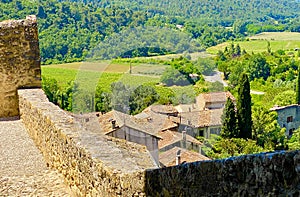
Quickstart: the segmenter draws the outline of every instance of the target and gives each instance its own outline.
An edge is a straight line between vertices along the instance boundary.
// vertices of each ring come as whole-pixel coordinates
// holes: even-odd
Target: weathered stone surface
[[[95,130],[88,130],[87,125],[83,125],[78,118],[76,118],[48,101],[44,93],[41,89],[27,89],[18,91],[21,117],[28,132],[34,141],[37,147],[41,150],[48,165],[56,169],[64,176],[66,181],[71,188],[73,192],[80,196],[134,196],[132,195],[144,196],[144,185],[145,181],[144,174],[145,169],[153,168],[155,165],[145,147],[140,145],[108,137]],[[88,122],[91,123],[92,119]]]
[[[299,172],[300,160],[300,151],[288,152],[266,153],[253,155],[249,155],[221,160],[197,162],[185,164],[178,166],[161,169],[151,170],[146,170],[146,192],[148,196],[300,196],[300,176]]]
[[[48,169],[41,153],[35,146],[32,140],[29,136],[21,121],[16,118],[6,118],[0,120],[0,197],[7,196],[11,197],[14,196],[73,196],[70,190],[64,183],[63,176],[53,169]]]
[[[0,22],[0,86],[4,88],[0,88],[0,117],[10,117],[19,115],[19,107],[18,102],[17,89],[22,88],[41,87],[40,51],[39,53],[38,35],[37,24],[35,16],[29,16],[24,20],[12,20]]]

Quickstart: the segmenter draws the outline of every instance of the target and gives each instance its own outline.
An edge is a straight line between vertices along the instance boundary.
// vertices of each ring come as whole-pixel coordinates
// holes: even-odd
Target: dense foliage
[[[237,125],[238,133],[239,133],[238,137],[246,139],[252,139],[252,119],[251,114],[252,116],[251,105],[252,105],[251,100],[250,89],[250,85],[247,74],[243,73],[240,78],[238,89],[237,110]]]
[[[237,123],[237,119],[236,115],[235,106],[233,102],[230,98],[227,98],[226,104],[224,110],[222,118],[222,125],[221,136],[224,138],[237,138],[238,136]]]
[[[282,31],[286,30],[295,31],[300,31],[299,14],[299,1],[276,1],[272,0],[262,1],[205,1],[201,0],[195,1],[190,0],[186,1],[173,0],[168,2],[164,1],[143,1],[134,2],[126,0],[106,1],[85,0],[61,1],[2,0],[0,3],[0,21],[10,19],[18,19],[23,18],[27,15],[34,14],[38,16],[40,44],[42,60],[43,64],[49,64],[61,62],[68,62],[81,61],[87,57],[94,57],[95,47],[102,43],[107,43],[114,34],[126,30],[142,26],[147,27],[151,26],[173,30],[178,32],[178,36],[180,39],[179,33],[184,34],[191,39],[195,39],[199,50],[232,39],[243,37],[246,32],[251,33],[257,33],[263,31]],[[152,47],[143,42],[138,42],[133,38],[124,36],[125,40],[124,44],[118,44],[121,48],[128,43],[137,43],[141,47],[124,49],[118,55],[126,57],[139,56],[147,56],[155,54],[163,54],[190,49],[183,40],[174,39],[171,34],[161,33],[163,31],[157,31],[156,39],[157,43],[169,39],[171,43],[176,44],[174,51],[167,50],[171,48],[163,42],[156,46]],[[103,48],[96,48],[96,52],[106,57],[110,54],[110,50],[103,51]],[[153,40],[151,34],[146,34],[143,40],[149,42]]]

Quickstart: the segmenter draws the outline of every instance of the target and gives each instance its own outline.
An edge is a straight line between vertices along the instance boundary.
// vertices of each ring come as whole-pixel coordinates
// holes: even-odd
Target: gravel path
[[[24,128],[21,120],[12,120],[4,121],[3,118],[0,122],[0,192],[0,196],[71,196],[71,193],[68,187],[64,184],[63,177],[55,171],[48,169],[40,151],[36,147]]]
[[[222,73],[219,71],[215,71],[210,75],[204,75],[205,81],[212,82],[217,82],[217,81],[223,84],[225,88],[226,87],[229,85],[223,80],[222,76]]]

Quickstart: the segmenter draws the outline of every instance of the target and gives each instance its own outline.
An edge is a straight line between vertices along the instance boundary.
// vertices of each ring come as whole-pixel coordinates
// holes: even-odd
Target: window
[[[292,122],[293,122],[293,116],[289,116],[288,118],[287,116],[287,123]]]
[[[199,131],[199,136],[204,136],[204,130],[202,129],[200,130]]]

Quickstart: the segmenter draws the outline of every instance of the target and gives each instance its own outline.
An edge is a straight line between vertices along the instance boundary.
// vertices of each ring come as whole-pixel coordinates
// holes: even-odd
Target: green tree
[[[242,74],[240,78],[238,89],[237,112],[238,128],[240,138],[249,139],[253,138],[252,137],[252,120],[251,113],[252,115],[251,108],[251,102],[250,87],[249,80],[247,74],[243,73]]]
[[[42,88],[50,102],[55,103],[53,104],[58,104],[58,100],[57,95],[58,90],[59,90],[57,81],[55,79],[51,78],[42,77]]]
[[[283,91],[277,94],[276,95],[273,100],[273,103],[274,105],[283,106],[294,104],[295,102],[296,93],[292,90],[286,90],[288,91]]]
[[[129,101],[130,111],[131,114],[137,114],[139,113],[147,107],[154,103],[158,100],[159,97],[157,93],[153,87],[144,85],[140,85],[131,93]]]
[[[111,111],[112,108],[111,103],[111,97],[112,97],[111,93],[105,92],[102,90],[100,86],[97,86],[95,96],[95,110],[98,112],[103,112],[105,113]]]
[[[293,132],[293,133],[292,137],[289,139],[287,143],[288,145],[289,150],[299,150],[300,148],[300,128],[299,128],[297,129]]]
[[[267,62],[265,57],[264,57],[260,54],[254,54],[256,55],[252,55],[248,62],[248,65],[247,70],[249,74],[249,78],[251,81],[255,79],[256,78],[260,78],[262,77],[265,81],[270,75],[270,66]]]
[[[186,75],[182,74],[181,72],[174,68],[170,67],[165,70],[161,77],[161,82],[167,85],[168,86],[177,85],[182,86],[189,85],[191,84]]]
[[[229,138],[238,137],[237,134],[237,121],[235,107],[233,101],[229,98],[228,97],[226,103],[222,117],[222,125],[221,136],[224,138]]]
[[[299,106],[300,104],[300,70],[298,67],[298,75],[296,89],[296,102]]]
[[[286,143],[285,128],[280,129],[280,126],[277,121],[277,114],[276,112],[272,112],[267,109],[263,107],[255,107],[253,110],[252,116],[253,122],[253,139],[256,140],[257,144],[264,148],[266,150],[271,151],[281,149],[285,149],[286,147]]]

